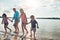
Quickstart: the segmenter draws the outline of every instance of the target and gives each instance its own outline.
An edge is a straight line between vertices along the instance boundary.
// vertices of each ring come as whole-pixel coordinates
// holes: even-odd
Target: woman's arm
[[[20,17],[24,14],[21,14],[19,18],[22,18]]]
[[[24,16],[26,20],[27,23],[27,18],[25,13],[24,12]]]
[[[32,23],[31,22],[31,21],[27,23],[28,24]]]

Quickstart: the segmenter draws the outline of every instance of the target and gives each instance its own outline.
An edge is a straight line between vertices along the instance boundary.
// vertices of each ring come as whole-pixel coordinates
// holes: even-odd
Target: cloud
[[[32,15],[32,14],[35,15],[36,17],[47,17],[50,16],[51,18],[52,16],[59,16],[60,17],[60,16],[59,16],[60,14],[59,14],[60,13],[59,10],[60,10],[60,6],[59,5],[60,5],[60,3],[59,4],[57,0],[9,0],[7,1],[7,0],[2,0],[0,1],[0,12],[2,14],[3,12],[6,12],[9,17],[10,15],[14,15],[12,14],[14,12],[12,10],[13,7],[16,7],[19,10],[20,8],[23,8],[29,18],[30,15]],[[8,14],[8,13],[10,13]],[[9,15],[9,14],[11,14]],[[56,2],[57,1],[57,2]],[[60,2],[60,1],[59,1]],[[57,7],[58,6],[58,7]],[[58,14],[57,14],[58,13]],[[49,14],[49,15],[48,15]]]

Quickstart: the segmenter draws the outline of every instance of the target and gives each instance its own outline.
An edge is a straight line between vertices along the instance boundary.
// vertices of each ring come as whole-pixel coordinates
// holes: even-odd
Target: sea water
[[[39,26],[39,29],[36,29],[36,36],[37,38],[46,37],[46,38],[56,38],[57,39],[60,38],[60,20],[57,19],[56,21],[55,19],[36,19],[38,23]],[[14,22],[11,22],[9,21],[9,24],[8,27],[12,29],[13,32],[15,30],[13,24]],[[2,30],[2,31],[6,31],[4,30],[4,25],[3,24],[1,24],[2,19],[0,18],[0,30]],[[20,34],[22,34],[21,19],[18,27],[19,27],[19,30],[20,30]],[[30,30],[31,25],[30,24],[27,25],[27,27],[26,27],[28,30]],[[28,19],[28,23],[30,21],[30,19]],[[1,31],[0,34],[1,34]],[[29,32],[31,32],[29,31]],[[11,18],[10,18],[11,19]]]

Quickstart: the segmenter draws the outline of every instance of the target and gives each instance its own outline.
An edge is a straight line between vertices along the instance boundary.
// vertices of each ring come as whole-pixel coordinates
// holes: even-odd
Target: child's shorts
[[[4,23],[4,25],[8,25],[8,23]]]
[[[36,28],[31,28],[31,31],[36,32]]]

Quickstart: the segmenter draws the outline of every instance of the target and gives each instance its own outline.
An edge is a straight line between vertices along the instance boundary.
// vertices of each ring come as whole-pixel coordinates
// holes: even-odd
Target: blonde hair
[[[24,13],[24,11],[21,7],[20,12]]]

